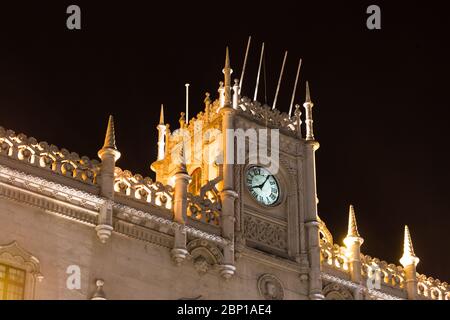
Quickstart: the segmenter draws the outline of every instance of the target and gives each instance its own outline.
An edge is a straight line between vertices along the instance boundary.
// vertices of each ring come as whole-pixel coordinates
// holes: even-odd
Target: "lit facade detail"
[[[184,297],[201,296],[206,299],[355,299],[359,300],[414,299],[450,300],[449,284],[415,272],[419,259],[414,252],[409,228],[405,228],[404,252],[399,265],[389,263],[362,253],[363,236],[358,233],[355,207],[349,207],[348,231],[342,246],[335,242],[331,233],[318,215],[315,154],[319,147],[313,129],[313,103],[307,85],[303,128],[300,105],[296,105],[293,116],[240,95],[239,80],[232,83],[230,58],[227,49],[223,81],[219,83],[218,96],[214,101],[208,92],[205,97],[203,111],[187,121],[183,113],[180,118],[180,125],[194,140],[202,133],[202,140],[185,142],[185,136],[165,124],[162,106],[157,127],[157,159],[150,166],[157,178],[153,179],[117,167],[121,154],[115,140],[114,118],[109,118],[103,145],[98,152],[99,160],[94,160],[0,127],[0,299],[179,299]],[[273,202],[258,201],[249,191],[246,177],[251,164],[221,164],[215,157],[226,152],[219,147],[226,144],[227,136],[215,134],[231,129],[268,128],[280,129],[280,169],[273,177],[274,191],[267,190],[268,200],[272,194]],[[71,265],[79,266],[81,271],[81,288],[73,290],[66,288],[67,268]],[[199,157],[190,144],[200,143],[205,158]],[[372,278],[379,279],[379,285],[368,286]],[[252,186],[264,188],[263,178],[260,183],[255,182]]]

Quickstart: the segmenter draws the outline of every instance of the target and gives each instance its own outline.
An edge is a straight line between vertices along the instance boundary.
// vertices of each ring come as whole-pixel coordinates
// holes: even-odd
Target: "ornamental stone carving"
[[[286,228],[280,225],[266,221],[250,215],[245,215],[244,220],[244,230],[245,238],[251,240],[261,243],[280,250],[286,250],[287,246],[287,232]]]
[[[323,290],[323,294],[327,300],[353,300],[353,297],[350,291],[346,288],[336,283],[329,283]]]
[[[260,276],[257,283],[259,292],[262,297],[267,300],[283,300],[284,296],[284,290],[281,281],[273,275],[269,274],[264,274]]]
[[[195,268],[199,274],[204,274],[208,272],[212,268],[216,266],[221,264],[223,260],[223,256],[221,250],[216,246],[210,242],[206,240],[202,239],[196,239],[189,242],[187,246],[187,249],[192,259]]]

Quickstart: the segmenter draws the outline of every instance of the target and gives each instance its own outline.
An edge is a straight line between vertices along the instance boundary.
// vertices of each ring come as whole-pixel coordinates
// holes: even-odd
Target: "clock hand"
[[[265,184],[269,178],[270,176],[271,175],[267,175],[265,181],[261,184],[257,186],[253,186],[253,188],[260,188],[258,189],[262,190],[262,188]]]

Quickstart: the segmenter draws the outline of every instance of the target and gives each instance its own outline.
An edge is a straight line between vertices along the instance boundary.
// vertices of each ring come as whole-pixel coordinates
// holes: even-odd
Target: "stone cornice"
[[[40,208],[46,211],[55,213],[93,226],[97,224],[97,214],[101,206],[105,204],[107,200],[101,197],[76,189],[58,184],[39,177],[15,170],[0,164],[0,196],[25,204]],[[191,236],[208,240],[219,245],[224,246],[229,245],[229,241],[219,236],[188,226],[179,224],[171,220],[122,204],[116,202],[112,202],[112,206],[117,212],[153,222],[158,225],[166,226],[172,229],[182,229]]]
[[[355,283],[351,281],[342,279],[332,275],[322,272],[321,275],[322,279],[328,281],[340,284],[350,289],[355,290],[359,290],[362,292],[367,292],[370,296],[384,300],[404,300],[402,298],[385,293],[375,290],[366,288],[365,286]]]
[[[141,210],[136,209],[123,204],[113,203],[113,208],[118,211],[138,218],[139,219],[143,219],[154,222],[158,225],[165,225],[172,229],[182,229],[188,234],[194,237],[201,238],[222,246],[225,246],[229,244],[229,241],[222,237],[212,234],[203,231],[189,226],[180,224],[171,220],[166,219]]]

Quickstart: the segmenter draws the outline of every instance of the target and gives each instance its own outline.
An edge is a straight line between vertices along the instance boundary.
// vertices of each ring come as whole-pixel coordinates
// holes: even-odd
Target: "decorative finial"
[[[295,106],[295,110],[294,114],[298,119],[301,115],[301,109],[299,104],[296,104]]]
[[[230,65],[229,50],[227,46],[226,49],[225,66],[223,70],[224,76],[224,96],[223,107],[231,107],[231,77],[232,71]]]
[[[115,139],[115,133],[114,124],[114,120],[112,115],[110,115],[109,118],[106,134],[103,147],[105,149],[107,148],[117,150]]]
[[[206,122],[209,122],[210,116],[211,101],[210,97],[210,93],[206,91],[205,96],[204,102],[205,106],[205,114]]]
[[[180,122],[180,128],[184,128],[186,123],[185,113],[183,112],[181,112],[180,115],[179,124]]]
[[[96,281],[96,286],[97,288],[91,300],[106,300],[106,297],[103,290],[104,282],[104,280],[98,279]]]
[[[411,237],[409,229],[407,225],[405,225],[404,238],[403,255],[401,259],[400,258],[400,263],[405,267],[409,265],[414,264],[416,267],[420,260],[415,254],[414,251]]]
[[[350,237],[360,237],[360,236],[358,232],[356,220],[356,217],[353,205],[350,205],[349,210],[348,230],[347,236]]]
[[[311,100],[310,95],[309,83],[310,82],[306,81],[306,97],[305,102],[309,102],[310,104]]]
[[[302,137],[302,133],[301,126],[302,125],[301,114],[302,114],[301,109],[299,104],[296,104],[295,107],[294,115],[295,119],[295,127],[297,131],[297,137],[300,138]],[[289,116],[290,118],[290,115]]]
[[[112,115],[110,115],[109,118],[106,133],[103,148],[98,151],[98,155],[99,157],[102,161],[104,160],[106,155],[111,155],[114,157],[114,161],[116,161],[120,158],[121,154],[120,153],[117,149],[115,139],[115,135],[114,120]]]
[[[306,129],[306,140],[314,140],[313,124],[312,109],[314,105],[310,98],[309,82],[307,80],[306,82],[306,97],[305,101],[303,105],[305,109],[306,113],[305,117]]]
[[[160,125],[164,125],[164,107],[162,103],[161,105],[160,115],[160,119],[159,123]]]
[[[236,109],[238,108],[239,98],[239,87],[240,89],[239,79],[234,79],[233,92],[233,98],[232,105],[233,103],[233,108]]]
[[[205,108],[208,107],[211,103],[210,94],[211,93],[207,92],[205,94],[204,104],[205,102]]]
[[[347,235],[344,240],[345,245],[347,248],[351,248],[356,242],[359,246],[363,244],[364,240],[359,234],[358,230],[358,226],[356,224],[356,219],[355,210],[351,204],[350,207],[348,211],[348,226]]]
[[[346,238],[345,237],[344,242],[347,248],[350,248],[353,244],[358,243],[359,245],[363,244],[364,240],[363,239],[360,235],[357,228],[356,218],[355,211],[353,205],[350,205],[349,209],[348,226],[348,230]]]

